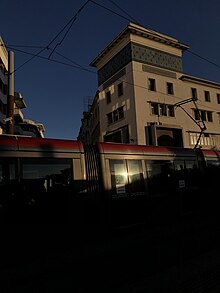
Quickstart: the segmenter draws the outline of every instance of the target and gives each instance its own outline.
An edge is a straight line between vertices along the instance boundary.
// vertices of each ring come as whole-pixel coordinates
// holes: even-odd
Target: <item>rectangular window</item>
[[[72,178],[72,159],[61,159],[51,158],[53,159],[45,158],[25,158],[21,160],[22,168],[22,183],[25,188],[25,192],[27,196],[34,197],[34,201],[40,200],[41,196],[45,193],[56,194],[56,195],[63,196],[69,189],[71,184]]]
[[[212,122],[213,122],[212,113],[213,112],[207,111],[206,115],[207,113],[207,121]]]
[[[174,94],[173,83],[167,82],[167,94],[173,95]]]
[[[154,115],[158,115],[159,111],[158,113],[158,104],[156,103],[151,103],[151,113]]]
[[[5,158],[0,158],[0,190],[1,192],[1,189],[4,185],[6,183],[9,185],[16,177],[16,162],[15,160],[10,158],[4,159]],[[3,192],[1,193],[0,191],[1,196],[3,193]]]
[[[202,121],[206,121],[206,111],[202,110],[200,110],[201,118]]]
[[[172,117],[176,116],[174,114],[174,106],[170,105],[167,105],[167,116]]]
[[[118,115],[118,119],[120,119],[124,118],[124,109],[125,108],[121,107],[117,109]]]
[[[155,115],[166,116],[173,117],[175,116],[174,111],[174,107],[173,105],[161,104],[155,103],[151,103],[151,114]]]
[[[143,177],[143,173],[141,163],[141,161],[137,160],[127,160],[128,173],[129,187],[129,191],[133,193],[138,192],[144,191]]]
[[[195,120],[200,120],[201,119],[200,116],[200,112],[197,108],[196,110],[195,108],[194,113]]]
[[[124,118],[124,107],[122,107],[124,106],[120,107],[116,110],[112,112],[107,114],[107,118],[108,124],[110,124]]]
[[[42,212],[47,210],[46,214],[40,212],[40,216],[44,221],[48,221],[52,223],[63,223],[67,221],[69,205],[69,201],[71,193],[71,189],[73,185],[72,179],[73,179],[72,169],[73,169],[72,163],[72,159],[59,158],[23,158],[21,161],[21,166],[22,176],[21,180],[23,191],[23,196],[28,204],[33,204],[37,207],[42,208]]]
[[[125,194],[126,192],[126,187],[128,180],[128,176],[126,168],[125,160],[110,160],[110,166],[111,178],[112,190],[113,194],[120,195]]]
[[[217,93],[217,103],[220,104],[220,93]]]
[[[166,105],[164,104],[160,104],[159,107],[159,115],[162,116],[167,116],[166,107]]]
[[[143,173],[141,163],[141,161],[137,160],[110,160],[110,164],[111,180],[113,196],[126,196],[126,193],[133,193],[131,194],[138,193],[144,191]]]
[[[148,89],[151,91],[156,91],[156,83],[155,79],[149,78],[148,81]]]
[[[123,83],[122,82],[118,84],[117,88],[118,92],[118,96],[122,96],[123,94]]]
[[[206,102],[210,102],[210,92],[208,91],[204,91],[204,95],[205,99]]]
[[[116,111],[113,111],[113,120],[114,122],[119,120],[118,110],[114,110]]]
[[[109,124],[113,123],[113,118],[112,113],[108,113],[110,114],[107,114],[107,123]]]
[[[195,88],[191,88],[192,99],[195,100],[197,100],[197,89]]]
[[[194,113],[195,120],[199,120],[204,121],[213,122],[212,112],[210,111],[200,110],[196,109],[195,108]]]
[[[109,91],[107,92],[106,93],[106,102],[107,104],[111,103],[111,92]]]
[[[54,183],[54,184],[63,183],[65,182],[67,184],[70,179],[71,175],[71,159],[60,159],[52,158],[54,159],[40,158],[37,159],[33,158],[30,158],[26,159],[22,159],[22,178],[25,179],[44,179],[48,180],[49,177]]]
[[[170,193],[173,189],[175,185],[173,181],[173,166],[172,162],[168,161],[158,161],[154,160],[156,161],[146,161],[146,167],[148,176],[148,180],[149,190],[152,196],[153,195],[158,195],[162,196],[165,194],[170,194]]]

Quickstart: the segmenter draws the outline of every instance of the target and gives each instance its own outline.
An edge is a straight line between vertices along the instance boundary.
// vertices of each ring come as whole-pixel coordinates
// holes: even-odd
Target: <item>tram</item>
[[[99,142],[95,145],[83,145],[80,141],[1,135],[0,140],[0,223],[19,223],[23,224],[34,223],[66,223],[76,225],[91,224],[106,225],[116,227],[138,224],[149,224],[172,223],[182,217],[210,214],[216,209],[217,197],[216,189],[220,172],[220,150],[197,150],[182,148],[137,145]]]

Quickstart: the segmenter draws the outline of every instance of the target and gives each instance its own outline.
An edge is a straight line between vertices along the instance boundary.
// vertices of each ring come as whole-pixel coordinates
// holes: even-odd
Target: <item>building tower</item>
[[[220,84],[183,74],[182,53],[190,47],[181,43],[176,39],[156,32],[135,24],[131,23],[92,61],[91,66],[97,67],[99,96],[98,100],[99,114],[99,140],[150,145],[158,145],[182,147],[192,147],[199,145],[207,148],[220,147]]]

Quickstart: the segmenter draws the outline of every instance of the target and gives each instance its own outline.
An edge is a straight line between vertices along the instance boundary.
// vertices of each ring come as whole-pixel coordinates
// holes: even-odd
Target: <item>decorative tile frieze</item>
[[[117,54],[98,71],[98,84],[99,86],[130,62],[133,61],[139,62],[145,64],[152,65],[157,67],[166,69],[171,70],[177,72],[183,72],[182,65],[182,58],[177,56],[173,55],[148,47],[139,44],[133,43],[129,43]]]
[[[132,56],[132,60],[146,64],[152,65],[171,70],[178,72],[182,72],[183,71],[182,66],[182,58],[177,56],[166,53],[155,49],[144,46],[142,46],[138,44],[133,43],[131,44]]]
[[[122,69],[113,76],[107,80],[107,81],[103,83],[103,90],[107,88],[107,87],[111,85],[116,81],[126,74],[126,69],[125,67]]]
[[[98,71],[98,85],[100,85],[122,68],[132,60],[131,48],[131,44],[130,43],[126,46],[117,54],[107,63]]]

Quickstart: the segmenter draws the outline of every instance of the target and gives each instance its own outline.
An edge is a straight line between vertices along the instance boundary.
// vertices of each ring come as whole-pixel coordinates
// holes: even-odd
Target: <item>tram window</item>
[[[179,181],[180,179],[179,183],[182,187],[187,188],[194,186],[197,186],[199,183],[199,173],[197,162],[194,160],[178,160],[174,162],[175,174],[175,176]]]
[[[220,165],[220,161],[210,160],[208,161],[207,162],[207,167],[206,178],[206,182],[211,185],[215,185],[217,188],[219,179]]]
[[[152,195],[156,195],[169,194],[172,189],[174,188],[173,181],[173,163],[170,161],[156,161],[151,160],[153,161],[146,161],[146,167],[148,175],[148,180],[149,190]]]
[[[198,166],[196,161],[194,160],[179,160],[174,162],[175,170],[178,171],[188,170],[188,171],[197,169]]]
[[[141,164],[141,161],[137,160],[110,160],[111,180],[112,184],[112,188],[113,194],[121,195],[127,193],[131,193],[133,194],[138,192],[143,191],[144,187],[143,180],[143,176]]]
[[[8,158],[6,159],[0,159],[0,207],[3,208],[12,202],[14,199],[15,192],[17,191],[16,178],[16,164],[15,160]]]
[[[219,168],[220,166],[220,161],[213,161],[215,160],[211,161],[212,160],[208,161],[207,160],[207,165],[208,167]]]
[[[125,160],[110,160],[110,170],[111,174],[112,190],[114,194],[125,194],[126,192],[126,187],[128,180],[128,175]]]
[[[8,181],[16,179],[15,178],[15,162],[12,161],[7,159],[8,160],[2,159],[4,160],[0,160],[0,183],[3,183],[4,181]]]
[[[141,165],[141,161],[135,160],[127,160],[128,169],[129,181],[129,188],[130,192],[137,192],[142,191],[144,190],[143,177],[143,173]]]
[[[66,186],[70,184],[71,174],[71,160],[65,159],[58,159],[52,158],[54,159],[42,158],[26,158],[22,160],[22,179],[27,180],[33,180],[42,179],[43,184],[46,192],[50,191],[55,188],[62,187]]]

